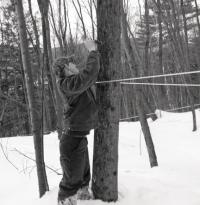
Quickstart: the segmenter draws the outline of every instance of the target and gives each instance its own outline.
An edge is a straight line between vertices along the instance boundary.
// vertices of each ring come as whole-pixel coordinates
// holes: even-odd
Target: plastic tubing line
[[[196,71],[190,71],[186,72],[172,73],[159,75],[145,76],[137,77],[133,78],[119,79],[113,80],[103,81],[99,81],[95,83],[99,84],[107,83],[122,82],[134,80],[146,79],[157,78],[163,77],[178,76],[191,74],[200,73],[200,70]]]
[[[130,82],[122,82],[119,84],[128,85],[148,85],[155,86],[153,85],[158,86],[172,86],[187,87],[200,87],[200,84],[180,84],[166,83],[144,83]]]

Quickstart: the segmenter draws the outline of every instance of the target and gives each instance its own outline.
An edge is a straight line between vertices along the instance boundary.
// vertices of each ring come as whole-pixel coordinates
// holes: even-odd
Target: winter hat
[[[70,56],[68,57],[60,57],[55,60],[53,64],[53,70],[56,76],[61,77],[65,75],[65,70],[64,72],[65,65],[69,65],[70,62],[74,63],[74,56]]]

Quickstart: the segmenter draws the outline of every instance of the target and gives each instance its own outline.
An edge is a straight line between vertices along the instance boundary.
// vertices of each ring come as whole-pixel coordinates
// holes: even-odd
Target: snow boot
[[[90,200],[94,198],[92,193],[89,192],[89,187],[87,186],[86,186],[82,187],[82,188],[78,190],[77,195],[77,199],[80,200]]]
[[[67,199],[62,200],[58,200],[58,205],[77,205],[77,194],[74,195],[66,198]]]

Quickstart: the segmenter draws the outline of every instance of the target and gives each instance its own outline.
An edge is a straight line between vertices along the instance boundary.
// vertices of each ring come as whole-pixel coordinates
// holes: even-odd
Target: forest
[[[100,53],[100,61],[101,69],[96,83],[97,93],[97,100],[99,104],[99,128],[95,130],[94,149],[94,163],[93,174],[97,179],[93,186],[93,190],[98,190],[95,197],[108,201],[117,201],[117,174],[109,174],[110,167],[117,171],[119,122],[140,122],[147,148],[151,167],[158,166],[157,158],[147,118],[157,121],[156,110],[183,112],[190,111],[193,124],[190,130],[197,131],[196,109],[200,107],[200,94],[199,90],[200,82],[200,22],[199,18],[200,12],[200,0],[111,0],[107,1],[97,0],[39,0],[35,1],[29,0],[1,0],[0,5],[0,138],[33,135],[36,158],[40,192],[41,197],[48,189],[48,184],[45,172],[43,146],[43,135],[56,131],[61,135],[63,128],[62,114],[64,105],[56,85],[56,79],[52,67],[55,59],[61,56],[74,56],[76,64],[81,65],[85,63],[87,56],[81,52],[81,45],[84,39],[99,40],[98,49]],[[104,188],[109,186],[110,192],[105,193]],[[109,152],[104,157],[100,157],[105,151]],[[106,174],[106,181],[101,181]],[[102,163],[105,167],[102,172]]]

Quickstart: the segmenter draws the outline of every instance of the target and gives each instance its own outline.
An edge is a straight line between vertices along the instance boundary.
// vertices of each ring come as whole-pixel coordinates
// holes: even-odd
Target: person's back
[[[57,85],[64,100],[66,106],[64,111],[65,127],[64,131],[60,140],[60,159],[63,172],[63,177],[60,183],[58,197],[58,204],[65,205],[76,204],[76,194],[79,189],[86,187],[88,187],[90,179],[90,169],[86,135],[97,126],[97,107],[94,90],[92,87],[95,83],[97,79],[99,68],[99,55],[96,49],[96,44],[90,40],[86,46],[90,52],[85,67],[79,72],[75,65],[69,62],[69,58],[60,58],[55,61],[54,68],[57,80]]]

